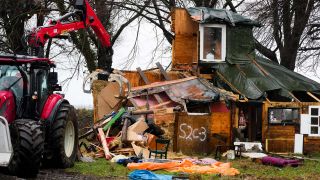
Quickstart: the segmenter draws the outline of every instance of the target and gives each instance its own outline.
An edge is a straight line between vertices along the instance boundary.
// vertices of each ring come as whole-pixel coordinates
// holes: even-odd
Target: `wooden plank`
[[[138,67],[137,70],[139,74],[147,86],[149,83],[150,83],[146,76],[145,75],[142,71],[140,67]],[[164,102],[163,101],[160,96],[159,94],[153,94],[153,95],[158,103],[160,104]],[[163,106],[166,107],[166,105]],[[149,108],[148,105],[147,108]]]
[[[295,97],[293,93],[289,92],[288,93],[289,95],[293,97],[293,99],[297,102],[302,102],[296,97]]]
[[[140,76],[143,80],[146,85],[151,83],[149,81],[139,66],[138,68],[136,68]]]
[[[165,79],[167,81],[172,80],[170,78],[166,72],[163,68],[161,64],[158,62],[156,64],[161,73]]]
[[[234,90],[240,95],[243,94],[235,87],[225,78],[224,77],[222,74],[216,71],[217,74],[221,79],[222,80],[230,86],[230,88],[232,88]],[[247,103],[248,100],[245,96],[244,98]]]
[[[318,98],[310,92],[308,92],[306,93],[318,102],[320,102],[320,99]]]
[[[193,76],[185,78],[182,79],[167,81],[154,84],[152,84],[136,87],[132,88],[131,91],[135,91],[140,90],[152,88],[163,86],[175,84],[183,82],[188,81],[195,79],[197,79],[197,77],[196,76]]]

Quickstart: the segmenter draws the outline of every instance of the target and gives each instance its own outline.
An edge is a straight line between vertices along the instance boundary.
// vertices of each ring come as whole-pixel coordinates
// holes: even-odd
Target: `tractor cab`
[[[56,85],[57,81],[57,77],[54,72],[50,72],[50,69],[55,66],[52,62],[47,59],[43,58],[26,57],[4,56],[0,56],[0,92],[1,96],[0,107],[0,115],[6,118],[9,124],[13,122],[17,118],[25,118],[40,119],[40,115],[47,99],[49,95],[53,93],[53,90],[59,90]],[[54,83],[50,85],[49,82]],[[52,80],[52,77],[56,79]],[[50,80],[49,75],[51,78]]]

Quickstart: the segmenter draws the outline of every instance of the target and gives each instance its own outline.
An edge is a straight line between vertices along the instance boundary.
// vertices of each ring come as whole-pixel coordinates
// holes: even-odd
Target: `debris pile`
[[[230,164],[220,163],[209,159],[206,164],[199,164],[198,160],[194,161],[186,159],[182,160],[170,160],[167,155],[168,151],[172,150],[173,146],[173,140],[176,135],[175,131],[176,115],[179,112],[184,112],[190,114],[206,114],[210,113],[210,103],[220,101],[221,99],[228,100],[238,98],[235,95],[214,87],[207,81],[194,76],[185,76],[179,79],[173,80],[159,68],[166,80],[154,83],[150,83],[144,73],[140,70],[136,71],[140,74],[145,85],[132,87],[128,80],[120,73],[111,75],[108,81],[104,81],[96,80],[92,82],[92,87],[94,99],[94,122],[84,131],[80,137],[80,151],[86,162],[91,162],[87,157],[96,158],[103,158],[126,166],[130,169],[146,169],[150,170],[163,169],[173,172],[202,173],[206,174],[210,173],[226,175],[235,175],[240,173],[237,170],[230,167]]]

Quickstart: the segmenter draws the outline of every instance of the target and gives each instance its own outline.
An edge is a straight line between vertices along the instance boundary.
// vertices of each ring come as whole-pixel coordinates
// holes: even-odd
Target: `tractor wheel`
[[[20,119],[15,121],[10,125],[10,129],[11,139],[13,147],[13,155],[8,167],[9,172],[16,175],[23,177],[35,177],[39,170],[43,153],[44,147],[44,134],[41,126],[39,122],[33,120],[27,119]]]
[[[45,158],[45,164],[56,167],[63,168],[68,168],[73,166],[77,155],[78,145],[78,126],[77,117],[75,111],[73,107],[67,103],[62,103],[56,113],[55,118],[51,125],[52,126],[47,127],[48,132],[46,136],[46,146],[45,148],[48,153]]]

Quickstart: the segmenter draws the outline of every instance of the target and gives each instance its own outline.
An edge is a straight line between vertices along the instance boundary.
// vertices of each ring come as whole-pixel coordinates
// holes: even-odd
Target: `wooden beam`
[[[318,102],[320,102],[320,99],[318,98],[310,92],[308,92],[306,93]]]
[[[294,96],[295,95],[290,92],[288,92],[290,96],[292,96],[295,101],[297,102],[301,102],[298,98]]]
[[[138,68],[136,68],[139,74],[146,85],[151,83],[149,81],[139,66]]]
[[[226,83],[240,95],[242,94],[237,88],[232,85],[229,81],[225,79],[223,75],[216,71],[217,75]],[[245,96],[244,98],[246,103],[248,100]],[[239,101],[241,101],[240,98]]]
[[[175,84],[191,80],[196,79],[198,78],[196,76],[192,76],[190,77],[189,77],[181,79],[173,80],[164,82],[160,82],[155,84],[150,84],[142,86],[135,87],[131,88],[131,91],[134,91],[146,89],[158,87],[169,85]]]
[[[156,64],[161,73],[164,77],[166,81],[167,81],[171,80],[167,73],[166,72],[163,68],[161,64],[158,62]]]
[[[140,67],[138,67],[137,70],[139,74],[145,83],[146,85],[150,84],[149,80],[148,79],[145,75],[143,71],[142,71]],[[160,96],[159,94],[153,94],[153,95],[158,103],[160,104],[164,102],[163,101]],[[149,103],[147,102],[147,109],[149,105],[148,105]],[[165,104],[164,107],[166,107]]]
[[[248,55],[247,56],[252,62],[254,64],[258,67],[258,69],[262,71],[262,72],[265,76],[269,76],[269,74],[262,66],[258,64],[254,58]]]

